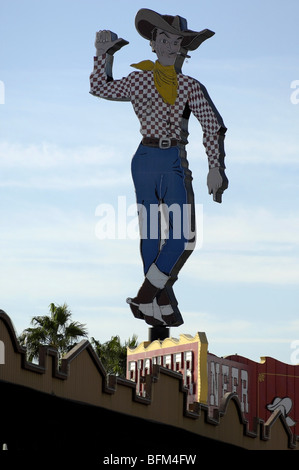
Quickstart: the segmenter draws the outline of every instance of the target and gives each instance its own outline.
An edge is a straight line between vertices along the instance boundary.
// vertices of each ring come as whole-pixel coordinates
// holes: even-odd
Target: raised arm
[[[96,33],[95,45],[96,49],[96,55],[94,58],[94,69],[90,76],[90,93],[95,96],[106,99],[115,100],[126,101],[130,100],[129,80],[126,78],[119,80],[113,80],[112,68],[113,64],[113,54],[127,44],[129,42],[121,38],[118,38],[116,34],[107,30],[102,30]]]

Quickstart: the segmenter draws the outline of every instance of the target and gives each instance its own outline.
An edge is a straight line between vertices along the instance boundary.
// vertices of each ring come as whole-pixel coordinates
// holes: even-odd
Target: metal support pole
[[[151,342],[157,340],[161,340],[161,341],[169,337],[169,335],[170,329],[166,327],[162,326],[155,326],[148,329],[148,340]]]

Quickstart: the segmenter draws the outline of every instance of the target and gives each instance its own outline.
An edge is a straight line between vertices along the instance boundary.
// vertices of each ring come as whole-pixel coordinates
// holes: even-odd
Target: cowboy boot
[[[182,316],[178,308],[178,303],[173,291],[172,286],[168,285],[160,291],[157,297],[157,303],[160,308],[162,320],[166,323],[167,326],[181,326],[184,322]]]
[[[144,281],[140,288],[136,297],[134,298],[127,298],[127,302],[130,306],[132,312],[135,317],[140,319],[144,319],[144,313],[146,313],[147,309],[150,309],[153,301],[159,290],[159,289],[150,283],[146,277]]]
[[[153,326],[167,326],[165,322],[162,317],[161,310],[158,304],[157,305],[157,300],[158,299],[154,298],[153,302],[149,304],[140,304],[139,307],[139,311],[144,315],[144,319],[147,324]]]
[[[145,319],[148,323],[148,320],[153,326],[153,322],[158,325],[162,325],[163,320],[158,319],[154,320],[154,310],[153,301],[169,279],[169,276],[161,272],[154,263],[150,267],[147,273],[144,281],[135,298],[128,298],[127,302],[130,306],[132,312],[135,317],[141,319]],[[157,308],[155,305],[155,311]]]

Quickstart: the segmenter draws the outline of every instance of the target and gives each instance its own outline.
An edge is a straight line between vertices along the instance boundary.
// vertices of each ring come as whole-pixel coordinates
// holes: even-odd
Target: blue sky
[[[0,59],[0,80],[5,89],[4,102],[0,106],[0,307],[10,315],[18,333],[28,326],[32,316],[47,314],[50,302],[67,303],[72,310],[74,319],[86,323],[90,335],[104,342],[117,333],[124,340],[136,333],[140,341],[147,340],[147,325],[133,317],[125,302],[126,297],[135,295],[142,281],[142,271],[138,239],[99,240],[96,235],[98,205],[111,203],[116,211],[119,198],[125,198],[128,207],[136,202],[130,171],[131,159],[140,141],[139,123],[129,103],[117,103],[96,99],[89,94],[89,78],[93,65],[95,31],[109,28],[131,43],[115,55],[114,78],[120,78],[131,72],[130,63],[154,58],[148,43],[135,31],[134,20],[137,10],[146,6],[161,13],[179,14],[187,19],[189,28],[195,30],[208,28],[216,32],[215,36],[204,43],[184,65],[183,72],[199,80],[206,86],[228,129],[226,140],[226,165],[230,186],[224,195],[222,204],[213,203],[206,189],[207,161],[202,143],[202,131],[195,117],[190,117],[188,159],[193,174],[196,199],[203,211],[202,244],[192,255],[181,272],[175,290],[185,322],[180,328],[171,328],[171,335],[206,331],[210,352],[221,356],[237,353],[258,361],[261,356],[271,356],[290,364],[293,342],[299,340],[299,242],[298,186],[299,152],[298,134],[299,104],[295,104],[299,95],[290,84],[299,79],[298,36],[298,0],[241,2],[237,0],[175,1],[119,1],[108,2],[89,0],[1,0]],[[126,222],[135,220],[130,212]]]

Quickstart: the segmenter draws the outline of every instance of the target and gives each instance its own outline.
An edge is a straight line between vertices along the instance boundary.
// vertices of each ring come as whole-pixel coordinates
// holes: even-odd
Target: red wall
[[[250,414],[250,419],[256,416],[262,419],[266,422],[269,418],[274,410],[279,408],[285,416],[293,433],[299,435],[299,365],[289,365],[281,362],[268,356],[263,363],[257,363],[241,356],[234,355],[226,358],[247,365],[250,369],[250,396],[252,400]],[[292,426],[292,422],[298,423]]]

